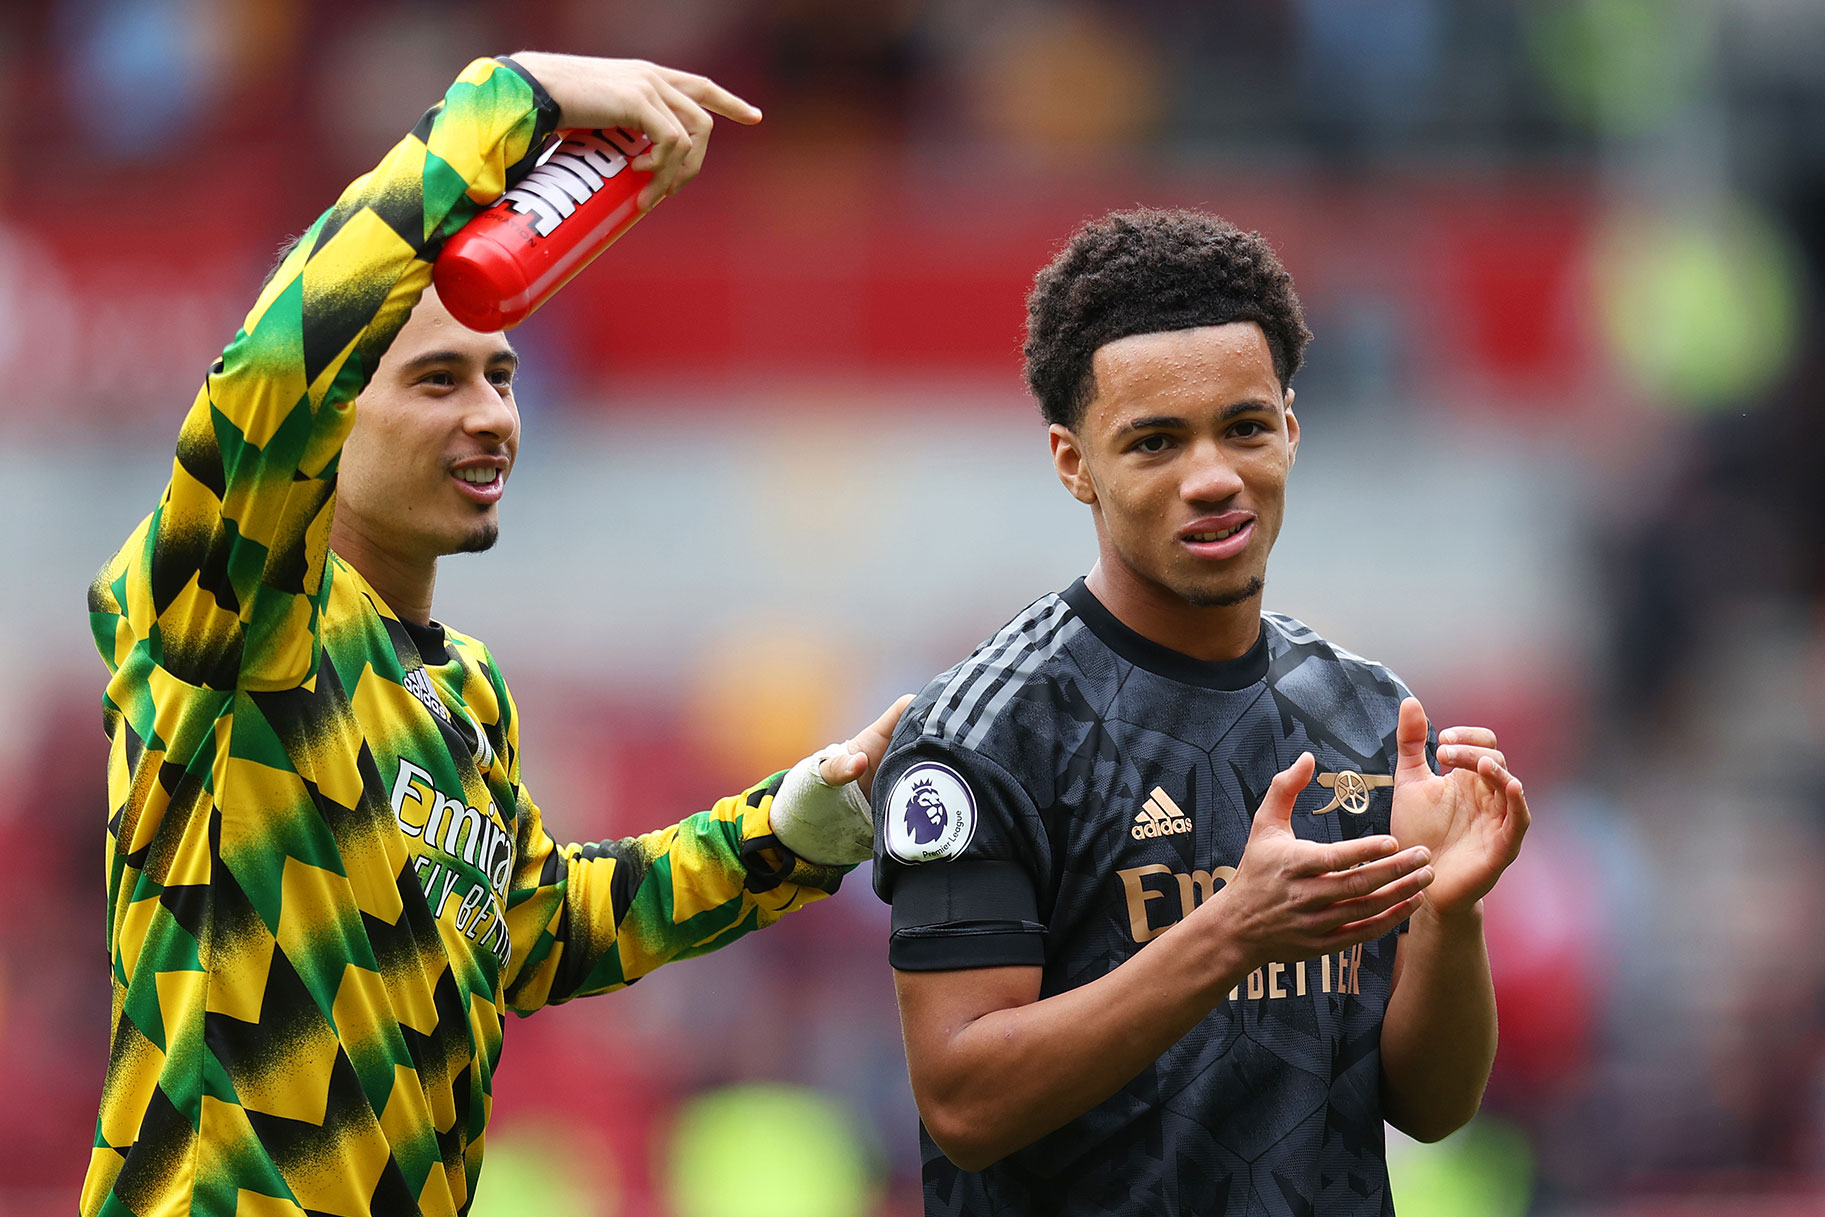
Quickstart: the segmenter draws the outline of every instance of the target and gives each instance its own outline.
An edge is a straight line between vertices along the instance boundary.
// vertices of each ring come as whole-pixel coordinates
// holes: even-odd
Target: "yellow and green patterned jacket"
[[[558,117],[549,96],[510,60],[478,60],[376,169],[353,183],[285,259],[208,377],[184,423],[167,492],[90,589],[92,630],[112,674],[103,705],[111,744],[107,930],[113,970],[112,1045],[82,1210],[86,1214],[458,1214],[469,1208],[480,1166],[504,1015],[627,985],[664,962],[707,951],[835,889],[838,871],[776,859],[767,818],[776,778],[659,832],[593,846],[557,845],[521,780],[517,713],[502,677],[482,644],[452,631],[401,624],[357,571],[327,550],[339,452],[354,420],[354,400],[430,280],[430,261],[445,238],[530,168]]]

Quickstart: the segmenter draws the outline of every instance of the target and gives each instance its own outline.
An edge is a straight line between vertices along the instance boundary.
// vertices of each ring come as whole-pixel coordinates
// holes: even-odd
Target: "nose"
[[[518,423],[517,410],[510,397],[499,392],[496,387],[481,377],[468,391],[463,421],[464,431],[475,437],[497,443],[506,443],[516,434]]]
[[[1203,442],[1195,445],[1185,466],[1185,475],[1181,481],[1180,492],[1183,500],[1195,503],[1215,503],[1227,500],[1242,492],[1244,484],[1238,472],[1219,444]]]

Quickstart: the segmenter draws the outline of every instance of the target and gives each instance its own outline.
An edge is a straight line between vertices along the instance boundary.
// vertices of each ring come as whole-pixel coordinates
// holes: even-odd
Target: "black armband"
[[[1038,920],[1037,900],[1029,874],[1015,862],[995,860],[966,860],[908,867],[894,887],[889,962],[894,968],[910,971],[945,970],[999,966],[1044,965],[1046,926]]]

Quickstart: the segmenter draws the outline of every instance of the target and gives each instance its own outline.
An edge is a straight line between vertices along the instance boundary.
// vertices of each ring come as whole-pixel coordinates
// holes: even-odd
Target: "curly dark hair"
[[[1244,321],[1255,321],[1264,332],[1282,390],[1289,385],[1311,337],[1289,274],[1260,233],[1244,232],[1219,217],[1191,210],[1146,208],[1112,213],[1079,227],[1056,257],[1038,273],[1028,300],[1027,334],[1024,349],[1026,379],[1047,421],[1075,428],[1096,391],[1092,359],[1097,348],[1123,337]]]

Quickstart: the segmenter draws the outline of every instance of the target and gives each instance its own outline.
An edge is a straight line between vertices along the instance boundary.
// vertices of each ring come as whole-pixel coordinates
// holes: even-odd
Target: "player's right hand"
[[[640,60],[600,58],[522,51],[512,58],[534,76],[559,106],[561,127],[585,129],[619,127],[640,130],[654,146],[631,163],[636,170],[652,170],[654,177],[642,191],[638,204],[644,211],[687,184],[701,169],[713,123],[712,112],[750,126],[762,120],[760,110],[705,77]]]
[[[1270,963],[1305,960],[1382,936],[1414,914],[1433,875],[1430,852],[1424,846],[1401,850],[1394,837],[1383,835],[1331,843],[1302,840],[1294,834],[1291,817],[1296,796],[1313,777],[1315,762],[1309,751],[1275,777],[1253,821],[1250,838],[1234,875],[1218,895],[1225,932],[1242,947],[1248,970]]]

